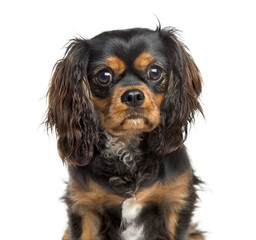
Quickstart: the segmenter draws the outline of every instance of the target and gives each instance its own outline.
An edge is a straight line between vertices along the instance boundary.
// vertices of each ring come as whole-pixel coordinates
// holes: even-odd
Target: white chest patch
[[[124,230],[121,234],[122,240],[143,240],[144,238],[144,227],[145,226],[136,224],[136,219],[139,215],[141,211],[142,207],[140,204],[136,204],[135,202],[135,198],[130,198],[126,200],[125,200],[122,205],[122,225],[124,229]]]

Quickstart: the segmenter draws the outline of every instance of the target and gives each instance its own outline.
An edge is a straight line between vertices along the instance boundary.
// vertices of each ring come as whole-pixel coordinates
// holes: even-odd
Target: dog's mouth
[[[139,119],[143,118],[143,116],[136,114],[131,114],[131,115],[126,118],[129,119]]]
[[[128,135],[141,133],[142,132],[147,132],[151,131],[155,128],[156,124],[156,123],[155,119],[150,120],[150,117],[145,114],[135,112],[127,114],[123,113],[121,118],[112,118],[112,122],[111,124],[105,124],[105,128],[111,132],[115,134],[121,135],[128,134]],[[109,121],[105,121],[106,123],[108,122],[109,123]]]
[[[145,115],[134,113],[133,113],[124,117],[123,121],[119,124],[123,126],[128,125],[131,129],[136,130],[136,129],[138,130],[145,127],[145,126],[149,124],[150,121],[149,120]]]

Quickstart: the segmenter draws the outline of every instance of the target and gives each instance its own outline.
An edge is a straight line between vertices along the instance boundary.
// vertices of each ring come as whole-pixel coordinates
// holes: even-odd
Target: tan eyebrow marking
[[[109,57],[108,57],[106,61],[106,65],[110,68],[115,72],[119,74],[122,74],[124,71],[126,67],[125,63],[119,58],[116,56],[111,56]]]
[[[139,70],[141,71],[145,71],[147,67],[154,59],[149,53],[145,52],[142,53],[136,58],[134,62],[134,66]]]

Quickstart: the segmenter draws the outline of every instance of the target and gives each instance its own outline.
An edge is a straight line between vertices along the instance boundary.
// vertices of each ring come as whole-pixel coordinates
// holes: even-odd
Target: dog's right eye
[[[148,79],[153,81],[157,81],[161,79],[162,79],[163,75],[163,70],[160,66],[156,65],[151,66],[148,70],[147,73],[147,75]]]
[[[105,86],[112,82],[113,77],[111,72],[108,70],[107,69],[100,71],[97,75],[97,79],[98,83],[104,86]]]

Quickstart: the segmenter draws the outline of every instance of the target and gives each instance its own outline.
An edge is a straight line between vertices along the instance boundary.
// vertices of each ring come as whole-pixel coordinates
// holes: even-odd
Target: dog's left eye
[[[112,73],[108,70],[104,70],[100,71],[97,75],[97,80],[101,85],[105,86],[107,85],[111,82],[113,77],[112,78]]]
[[[147,74],[147,78],[150,80],[156,81],[161,79],[163,75],[163,69],[159,66],[155,65],[153,66],[152,66],[148,69]]]

